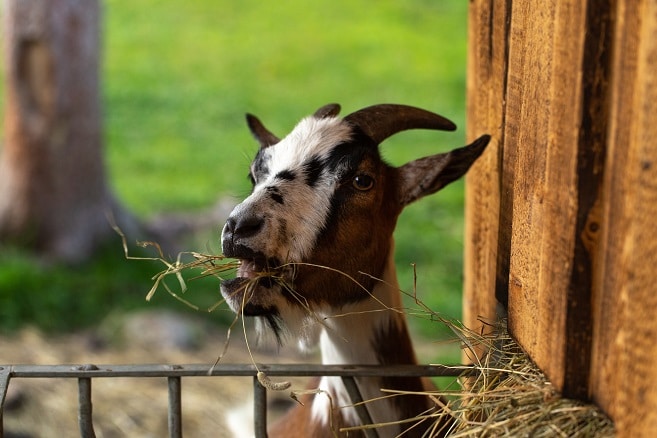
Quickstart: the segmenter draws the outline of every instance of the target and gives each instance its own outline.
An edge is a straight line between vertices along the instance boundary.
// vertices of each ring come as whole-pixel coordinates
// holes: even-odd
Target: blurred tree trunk
[[[27,247],[49,257],[71,262],[83,260],[112,232],[106,217],[110,210],[120,221],[124,217],[108,188],[103,161],[101,110],[99,79],[100,51],[100,6],[98,0],[4,0],[4,52],[6,70],[5,143],[0,155],[0,241]]]

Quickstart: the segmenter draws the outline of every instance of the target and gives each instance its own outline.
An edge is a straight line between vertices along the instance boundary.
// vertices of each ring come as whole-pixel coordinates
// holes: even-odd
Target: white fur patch
[[[271,156],[269,180],[278,173],[287,170],[299,173],[305,163],[315,157],[326,158],[336,145],[349,140],[351,133],[351,127],[338,118],[330,118],[318,119],[311,116],[300,121],[292,132],[279,143],[268,149]],[[288,249],[293,260],[300,260],[306,257],[313,247],[318,234],[325,224],[330,206],[330,200],[335,189],[335,179],[320,180],[314,187],[309,187],[299,178],[293,182],[294,190],[285,191],[285,219],[288,225],[288,232],[290,236],[294,236]]]
[[[298,261],[304,259],[313,248],[318,234],[325,224],[329,211],[331,198],[336,186],[336,180],[328,175],[312,187],[308,186],[302,178],[303,165],[314,158],[326,158],[335,146],[350,139],[351,127],[339,118],[328,118],[320,119],[309,117],[302,120],[289,135],[276,144],[264,150],[263,157],[269,173],[258,182],[250,196],[234,210],[233,215],[252,209],[264,214],[270,228],[261,234],[260,238],[254,239],[253,246],[264,250],[266,254],[277,257],[283,261]],[[273,186],[280,188],[284,201],[284,206],[272,204],[268,199],[267,188]],[[276,179],[277,173],[290,171],[299,177],[292,181]]]
[[[372,293],[375,299],[366,300],[357,304],[346,306],[340,310],[341,316],[332,318],[327,314],[320,338],[320,342],[323,364],[378,364],[379,359],[372,343],[373,337],[382,326],[389,323],[391,318],[396,319],[401,316],[391,311],[378,311],[386,308],[400,308],[401,304],[394,262],[394,244],[391,244],[391,249],[382,281],[376,285]],[[320,389],[329,393],[333,399],[333,408],[348,406],[352,404],[340,377],[323,377],[320,382]],[[387,422],[396,417],[392,403],[387,399],[367,403],[367,408],[374,423]],[[329,399],[326,395],[320,394],[315,396],[312,407],[313,418],[328,425],[330,404]],[[381,396],[380,388],[376,383],[376,379],[356,379],[363,400],[370,400]],[[353,407],[339,409],[347,422],[352,425],[361,424],[356,411]],[[379,437],[394,437],[402,430],[397,426],[388,426],[377,429]]]
[[[254,429],[254,420],[253,399],[251,396],[246,402],[227,411],[225,415],[225,420],[233,438],[252,438],[255,436]]]

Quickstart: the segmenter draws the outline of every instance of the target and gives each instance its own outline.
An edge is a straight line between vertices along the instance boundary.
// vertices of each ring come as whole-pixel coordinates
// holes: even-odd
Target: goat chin
[[[280,344],[282,344],[289,340],[296,341],[298,350],[303,353],[309,353],[316,349],[319,343],[322,325],[320,321],[321,316],[290,305],[286,302],[282,302],[277,308],[278,313],[277,320],[279,324],[273,331],[271,318],[267,317],[255,317],[255,324],[256,331],[259,340],[268,341],[274,340]]]

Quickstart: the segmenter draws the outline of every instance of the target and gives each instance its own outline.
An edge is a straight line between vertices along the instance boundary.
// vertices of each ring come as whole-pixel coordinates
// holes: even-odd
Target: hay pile
[[[443,392],[453,400],[446,407],[456,421],[449,437],[610,437],[614,436],[613,422],[596,406],[576,400],[562,398],[546,377],[511,337],[506,330],[506,321],[496,324],[490,335],[482,335],[472,331],[453,321],[445,321],[461,340],[474,364],[474,374],[469,370],[461,376],[462,390]],[[480,357],[473,355],[474,351],[487,351]]]

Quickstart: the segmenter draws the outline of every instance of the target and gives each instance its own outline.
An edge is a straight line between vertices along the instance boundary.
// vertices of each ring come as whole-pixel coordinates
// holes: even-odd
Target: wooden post
[[[570,0],[532,3],[473,0],[470,11],[468,86],[468,136],[489,132],[494,136],[494,146],[468,174],[466,198],[465,323],[478,328],[477,317],[494,318],[496,305],[507,308],[510,332],[565,396],[596,401],[616,422],[619,436],[651,436],[657,432],[657,238],[653,237],[657,206],[657,0]]]
[[[590,390],[593,399],[615,420],[618,436],[647,437],[657,435],[657,238],[655,234],[657,211],[657,1],[622,0],[618,2],[615,18],[614,56],[609,127],[609,138],[601,213],[601,238],[597,253],[594,302],[595,317]]]
[[[504,164],[515,161],[506,155],[514,150],[501,148],[504,143],[503,123],[505,111],[505,96],[508,49],[506,42],[511,1],[499,2],[481,2],[469,10],[469,43],[467,87],[467,135],[470,141],[484,133],[491,133],[492,139],[487,151],[473,166],[466,177],[465,222],[464,292],[463,317],[466,325],[479,331],[485,328],[480,318],[485,322],[496,319],[497,295],[500,302],[505,304],[508,285],[508,255],[510,240],[510,221],[511,186],[513,178],[513,169],[504,169]]]

